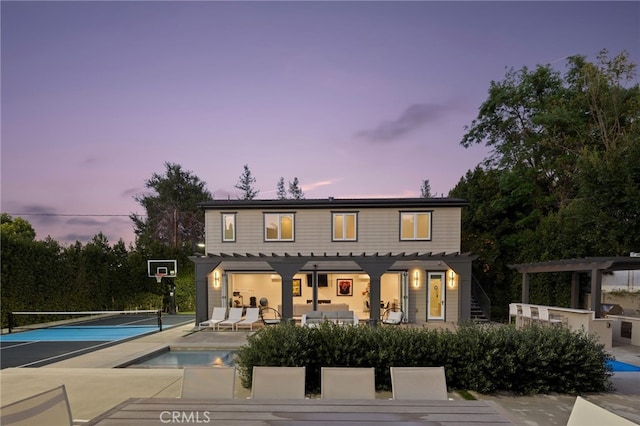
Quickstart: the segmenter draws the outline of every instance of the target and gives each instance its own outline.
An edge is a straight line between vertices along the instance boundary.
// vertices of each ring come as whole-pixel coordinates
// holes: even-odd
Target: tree
[[[582,55],[568,58],[566,74],[562,75],[547,65],[534,69],[508,70],[502,82],[491,82],[488,99],[481,105],[478,116],[466,129],[461,145],[484,144],[494,149],[483,163],[484,169],[479,168],[462,179],[449,195],[470,200],[469,208],[463,211],[463,250],[478,254],[477,278],[494,299],[493,306],[503,310],[517,295],[520,277],[508,269],[508,264],[591,256],[625,255],[640,245],[640,98],[640,86],[635,81],[635,64],[630,63],[626,52],[610,59],[606,51],[601,51],[595,62],[589,62]],[[531,281],[532,301],[556,303],[570,296],[560,292],[553,274],[546,274]]]
[[[289,187],[288,191],[291,196],[291,198],[297,200],[304,199],[304,194],[300,186],[299,185],[299,181],[297,177],[294,177],[294,178],[293,182],[289,182]]]
[[[177,248],[184,245],[194,247],[204,238],[204,212],[198,207],[199,203],[211,200],[211,194],[206,188],[206,183],[202,181],[190,171],[184,171],[179,164],[165,162],[166,171],[164,175],[154,173],[150,179],[146,181],[145,186],[154,192],[133,197],[146,210],[146,219],[141,215],[133,214],[129,216],[134,221],[134,229],[140,244],[149,244],[154,241]]]
[[[282,200],[286,199],[287,197],[287,193],[284,184],[284,179],[285,178],[281,177],[280,178],[277,185],[277,199]]]
[[[431,189],[430,184],[428,179],[422,181],[421,192],[421,198],[430,198],[432,197],[431,193]]]
[[[259,190],[254,189],[253,184],[257,181],[252,175],[250,170],[247,164],[245,164],[243,174],[239,178],[238,183],[234,186],[242,192],[238,199],[248,200],[252,200],[259,194]]]

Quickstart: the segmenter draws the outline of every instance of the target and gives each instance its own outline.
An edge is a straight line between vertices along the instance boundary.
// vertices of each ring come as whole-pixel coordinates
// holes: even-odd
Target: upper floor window
[[[400,212],[401,220],[401,225],[400,234],[401,240],[431,240],[431,212]]]
[[[355,241],[357,238],[357,213],[333,213],[333,241]]]
[[[222,213],[222,227],[223,225],[222,234],[222,242],[235,242],[236,238],[235,213]]]
[[[269,213],[264,215],[265,233],[265,241],[294,241],[294,213]]]

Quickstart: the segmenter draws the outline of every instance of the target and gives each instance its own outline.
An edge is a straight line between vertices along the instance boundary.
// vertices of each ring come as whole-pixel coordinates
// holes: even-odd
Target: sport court
[[[38,367],[120,343],[129,340],[160,331],[160,326],[157,313],[151,311],[143,313],[120,312],[106,313],[86,317],[79,321],[50,326],[23,331],[18,331],[0,336],[0,368],[21,367]],[[194,315],[170,315],[162,314],[161,319],[162,330],[188,323],[193,323]]]

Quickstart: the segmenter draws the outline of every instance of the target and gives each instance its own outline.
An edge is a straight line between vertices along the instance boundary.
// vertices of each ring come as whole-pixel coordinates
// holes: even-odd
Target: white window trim
[[[273,242],[284,241],[288,242],[295,241],[295,213],[273,213],[263,213],[263,217],[264,239],[265,242]],[[278,228],[278,237],[275,239],[271,239],[267,237],[267,227],[266,216],[268,215],[273,215],[277,216]],[[281,237],[282,229],[282,217],[284,217],[288,215],[291,219],[292,227],[292,235],[290,239],[284,239]]]
[[[358,235],[358,216],[356,212],[336,212],[332,214],[332,241],[339,241],[337,242],[346,241],[357,241]],[[348,216],[354,216],[354,238],[347,238],[347,229],[346,227],[347,221],[344,219]],[[343,220],[342,227],[343,238],[337,238],[335,233],[336,229],[335,224],[335,220],[337,216],[342,216]]]
[[[409,211],[400,212],[400,241],[431,241],[432,237],[432,211],[417,211],[413,212]],[[417,231],[418,221],[416,217],[420,215],[428,215],[429,233],[428,237],[424,238],[417,238]],[[414,226],[413,233],[413,237],[409,238],[404,238],[403,235],[403,228],[402,230],[403,223],[402,219],[404,215],[414,215],[413,226]]]
[[[236,224],[236,213],[222,213],[221,218],[222,216],[222,242],[235,242],[236,240],[237,227]],[[225,230],[226,222],[226,217],[230,215],[233,219],[233,235],[231,239],[226,238],[226,228]]]

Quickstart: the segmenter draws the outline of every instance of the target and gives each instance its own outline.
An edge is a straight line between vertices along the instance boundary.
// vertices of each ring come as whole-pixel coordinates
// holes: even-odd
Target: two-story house
[[[215,200],[200,204],[205,211],[205,255],[191,257],[196,267],[196,319],[198,323],[207,320],[214,306],[268,306],[279,310],[283,318],[292,319],[311,309],[322,309],[322,303],[339,304],[357,313],[360,319],[376,323],[385,307],[394,306],[402,308],[409,323],[456,322],[470,318],[471,292],[471,264],[476,256],[460,253],[462,209],[468,204],[464,200],[449,198],[339,199],[330,198],[293,200]]]

